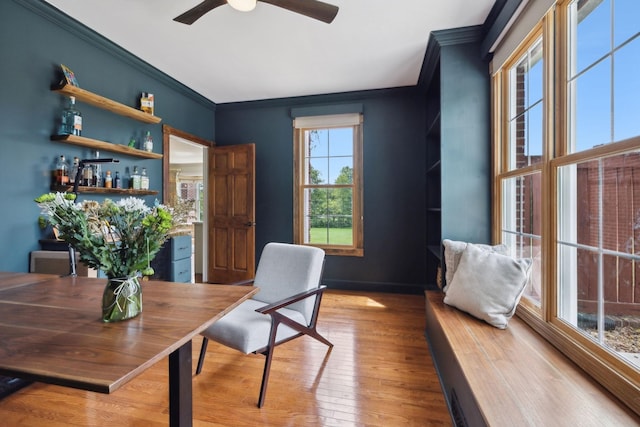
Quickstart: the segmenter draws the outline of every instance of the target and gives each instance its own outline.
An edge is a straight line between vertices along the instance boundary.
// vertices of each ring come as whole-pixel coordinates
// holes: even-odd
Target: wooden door
[[[208,283],[226,283],[253,278],[255,274],[255,177],[254,173],[255,163],[255,143],[229,146],[214,147],[209,150],[209,161],[208,184],[209,188],[208,207]]]

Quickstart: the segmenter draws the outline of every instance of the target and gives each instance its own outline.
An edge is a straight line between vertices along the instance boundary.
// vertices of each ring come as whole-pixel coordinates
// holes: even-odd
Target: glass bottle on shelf
[[[104,182],[104,187],[107,188],[112,188],[113,181],[112,180],[111,171],[107,169]]]
[[[93,185],[93,169],[91,165],[84,165],[83,171],[82,174],[83,178],[81,184],[88,187]]]
[[[144,151],[151,152],[153,151],[153,140],[150,131],[147,131],[145,137],[144,136],[143,149]]]
[[[134,166],[133,171],[131,177],[131,188],[135,190],[140,190],[141,188],[141,176],[138,170],[137,166]]]
[[[145,167],[143,167],[142,170],[140,178],[140,189],[145,190],[149,190],[149,178]]]
[[[122,184],[121,179],[119,175],[119,171],[115,171],[115,176],[113,179],[113,187],[116,188],[122,188]]]
[[[54,172],[54,184],[59,185],[69,185],[69,165],[66,160],[64,155],[60,155]]]
[[[103,181],[101,165],[100,163],[97,163],[93,165],[93,184],[91,184],[95,187],[102,187],[103,185]],[[99,159],[100,155],[98,150],[95,153],[95,159]]]
[[[69,183],[71,184],[75,184],[75,180],[78,173],[79,165],[79,159],[78,157],[74,157],[72,166],[69,175]]]
[[[71,96],[73,97],[69,97],[69,103],[67,107],[62,111],[61,117],[61,121],[60,125],[59,134],[64,135],[73,135],[80,136],[82,129],[82,116],[80,112],[76,109],[75,104],[75,97]]]

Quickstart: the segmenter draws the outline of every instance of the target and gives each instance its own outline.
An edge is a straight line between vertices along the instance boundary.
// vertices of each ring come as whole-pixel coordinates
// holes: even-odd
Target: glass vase
[[[133,318],[142,312],[142,289],[136,276],[124,278],[109,278],[103,293],[102,304],[102,320],[105,322],[114,322]]]

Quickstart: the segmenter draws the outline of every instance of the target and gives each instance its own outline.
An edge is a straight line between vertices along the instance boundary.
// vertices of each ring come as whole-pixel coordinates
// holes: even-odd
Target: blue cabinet
[[[188,283],[192,281],[192,239],[190,235],[181,235],[169,238],[164,245],[151,264],[155,271],[151,279]]]
[[[188,234],[183,236],[177,236],[170,239],[171,255],[170,281],[177,282],[191,282],[192,246],[192,238]]]

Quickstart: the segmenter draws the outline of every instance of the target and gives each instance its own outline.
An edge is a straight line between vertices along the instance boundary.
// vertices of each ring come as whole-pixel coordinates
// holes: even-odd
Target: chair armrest
[[[323,285],[313,289],[312,289],[295,295],[260,308],[254,310],[257,312],[264,314],[270,314],[270,313],[307,298],[321,293],[327,288]]]
[[[235,282],[229,283],[226,285],[236,286],[251,285],[254,281],[253,277],[252,279],[248,279]]]

